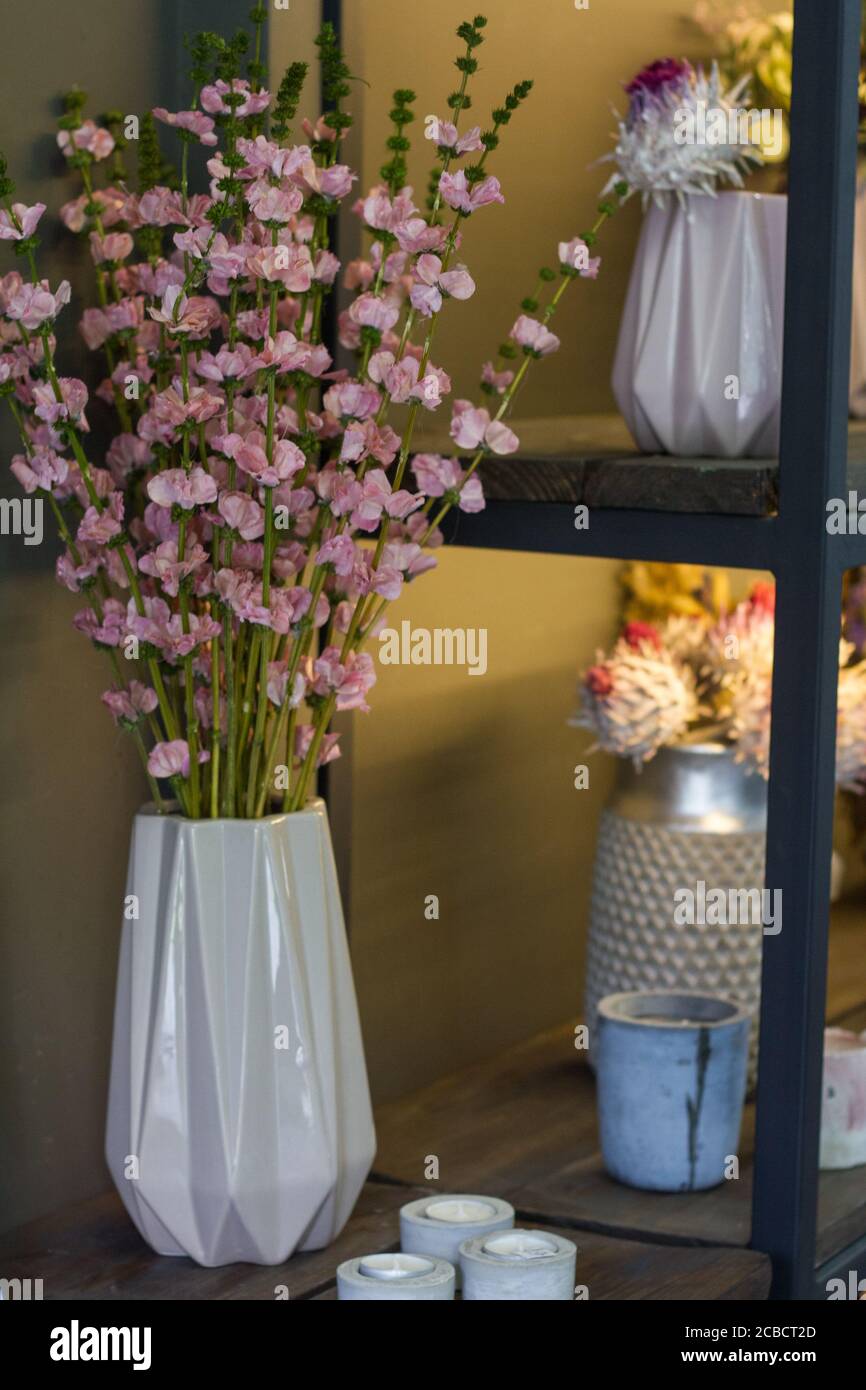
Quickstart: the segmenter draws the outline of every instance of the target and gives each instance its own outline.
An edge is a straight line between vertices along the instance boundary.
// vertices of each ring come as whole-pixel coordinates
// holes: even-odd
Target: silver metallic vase
[[[698,991],[728,998],[753,1013],[748,1084],[754,1084],[757,1058],[757,1029],[763,925],[759,920],[723,925],[676,922],[676,892],[686,889],[762,890],[764,879],[767,790],[765,781],[735,762],[732,751],[719,743],[664,748],[639,771],[622,760],[614,794],[601,819],[594,868],[584,1009],[593,1044],[598,1003],[605,995],[646,990]]]

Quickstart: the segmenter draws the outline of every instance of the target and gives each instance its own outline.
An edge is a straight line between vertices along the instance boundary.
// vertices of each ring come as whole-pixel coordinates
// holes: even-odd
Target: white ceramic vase
[[[106,1146],[111,1175],[140,1234],[161,1255],[188,1255],[205,1267],[237,1262],[279,1264],[294,1252],[330,1244],[349,1217],[373,1160],[375,1139],[360,1029],[326,810],[320,799],[299,813],[244,820],[195,821],[143,811],[134,820],[127,889],[127,913],[139,913],[123,924],[117,990]]]
[[[781,385],[787,197],[735,191],[689,198],[683,207],[671,195],[662,207],[651,203],[644,218],[621,322],[612,378],[614,396],[639,449],[692,457],[772,457],[778,453]]]

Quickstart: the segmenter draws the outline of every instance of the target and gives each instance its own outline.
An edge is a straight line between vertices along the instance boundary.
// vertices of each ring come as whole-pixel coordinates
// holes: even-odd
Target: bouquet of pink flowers
[[[631,760],[638,768],[653,758],[661,747],[715,740],[732,745],[736,759],[765,778],[769,775],[775,604],[775,585],[759,580],[745,600],[723,616],[673,616],[659,624],[637,621],[626,622],[610,654],[598,652],[596,663],[583,674],[580,687],[581,709],[573,722],[594,732],[597,748]],[[839,786],[858,795],[866,791],[866,662],[858,656],[851,641],[840,640],[837,716],[836,780]]]
[[[58,367],[53,322],[71,297],[67,281],[54,288],[38,274],[36,232],[46,205],[23,206],[0,161],[0,234],[25,264],[0,280],[0,389],[15,417],[22,442],[11,468],[25,491],[51,508],[64,546],[57,579],[84,600],[74,625],[109,657],[114,679],[102,698],[113,718],[136,739],[158,808],[166,809],[158,783],[167,779],[182,812],[191,817],[250,817],[304,806],[317,767],[339,754],[330,724],[336,710],[366,709],[375,667],[364,646],[405,584],[432,567],[446,512],[484,508],[478,464],[519,447],[505,417],[532,361],[559,347],[548,324],[571,281],[598,274],[588,247],[628,190],[619,183],[590,231],[559,246],[558,271],[546,269],[480,384],[486,403],[453,402],[450,436],[467,459],[410,453],[417,413],[441,409],[451,383],[432,355],[435,329],[446,300],[469,300],[475,283],[458,256],[466,223],[504,197],[487,163],[532,83],[515,85],[486,128],[461,126],[486,21],[480,16],[460,26],[459,87],[448,99],[448,118],[429,118],[424,132],[437,158],[426,207],[420,210],[406,181],[413,92],[395,91],[389,152],[379,183],[353,206],[371,240],[367,255],[343,267],[343,282],[356,296],[339,319],[339,341],[356,356],[355,371],[337,370],[323,336],[326,308],[342,266],[330,247],[332,222],[357,178],[339,158],[351,78],[330,25],[317,39],[327,111],[296,140],[291,134],[307,66],[293,63],[273,95],[260,60],[263,5],[251,12],[256,44],[248,61],[249,36],[199,35],[191,44],[193,93],[188,111],[157,109],[140,121],[136,187],[127,176],[125,118],[85,119],[83,93],[69,94],[57,144],[81,179],[82,193],[60,210],[66,226],[86,239],[95,267],[97,303],[83,312],[80,332],[103,366],[92,414],[110,412],[109,443],[100,462],[92,457],[89,389]],[[179,175],[164,163],[157,122],[173,128],[183,145]],[[189,188],[189,153],[204,146],[210,182],[207,193]],[[560,280],[542,309],[541,290]]]

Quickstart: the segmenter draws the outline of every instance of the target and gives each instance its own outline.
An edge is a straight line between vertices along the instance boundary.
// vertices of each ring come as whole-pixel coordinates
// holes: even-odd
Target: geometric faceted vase
[[[751,1018],[748,1078],[750,1088],[756,1080],[763,924],[759,919],[720,923],[682,922],[676,908],[678,890],[715,890],[763,890],[768,784],[735,760],[732,748],[715,743],[663,748],[638,771],[627,759],[620,760],[613,797],[601,816],[594,865],[584,997],[584,1018],[589,1028],[590,1054],[595,1041],[598,1004],[607,995],[661,990],[715,995],[737,1003]]]
[[[772,457],[778,453],[780,409],[787,197],[736,191],[687,198],[684,207],[670,194],[662,206],[652,203],[647,209],[638,244],[621,322],[612,376],[612,392],[640,450],[689,457]]]
[[[359,1022],[325,804],[315,799],[303,811],[251,820],[198,820],[141,812],[134,821],[117,988],[106,1147],[111,1174],[137,1230],[158,1254],[189,1256],[205,1267],[237,1262],[280,1264],[296,1250],[319,1249],[332,1241],[348,1219],[374,1158],[375,1139]]]

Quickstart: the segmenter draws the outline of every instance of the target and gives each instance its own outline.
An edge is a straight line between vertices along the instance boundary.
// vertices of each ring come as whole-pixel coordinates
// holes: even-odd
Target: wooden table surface
[[[740,1177],[704,1194],[656,1194],[629,1189],[607,1178],[598,1155],[593,1077],[583,1054],[574,1047],[574,1024],[570,1022],[377,1110],[378,1149],[374,1169],[347,1227],[328,1249],[296,1256],[278,1268],[243,1265],[203,1270],[189,1260],[157,1256],[141,1241],[114,1192],[32,1223],[0,1239],[0,1270],[5,1278],[42,1278],[45,1299],[68,1300],[334,1300],[336,1266],[345,1259],[399,1248],[399,1207],[434,1190],[499,1195],[514,1203],[520,1223],[567,1235],[578,1245],[577,1281],[588,1288],[590,1299],[760,1300],[767,1297],[770,1279],[769,1259],[749,1249],[753,1107],[746,1107],[740,1147]],[[866,903],[863,899],[833,909],[827,1018],[859,1030],[866,1026]],[[866,1229],[866,1168],[821,1175],[818,1261],[844,1248]],[[432,1155],[438,1160],[438,1177],[426,1180]]]

